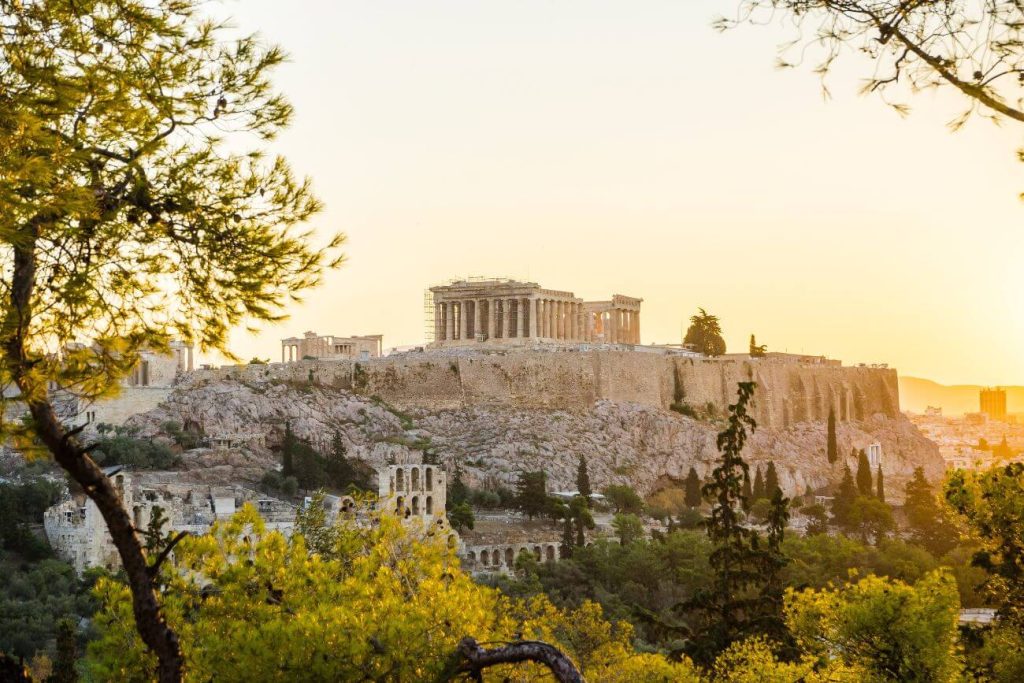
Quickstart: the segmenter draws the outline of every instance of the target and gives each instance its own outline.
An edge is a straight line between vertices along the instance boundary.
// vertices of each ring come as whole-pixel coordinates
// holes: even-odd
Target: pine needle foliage
[[[718,435],[717,444],[721,455],[718,466],[711,472],[711,479],[703,488],[703,495],[714,502],[709,517],[705,519],[705,529],[714,547],[708,559],[714,575],[711,585],[677,607],[680,611],[696,613],[696,627],[686,645],[686,651],[696,662],[707,666],[730,645],[750,636],[763,635],[781,642],[786,629],[781,614],[781,591],[777,572],[785,563],[780,547],[787,515],[785,511],[787,501],[777,492],[773,500],[768,543],[756,531],[744,525],[744,482],[749,482],[749,468],[741,454],[748,436],[756,427],[756,422],[748,411],[756,386],[755,382],[740,382],[736,402],[730,406],[726,429]]]

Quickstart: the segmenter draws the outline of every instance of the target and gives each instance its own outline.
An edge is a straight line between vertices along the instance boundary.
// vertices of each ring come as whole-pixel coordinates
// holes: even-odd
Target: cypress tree
[[[766,492],[764,480],[760,467],[758,465],[756,471],[753,488],[753,497],[754,501],[762,498],[766,498]]]
[[[849,513],[854,501],[857,496],[857,488],[851,471],[848,465],[844,465],[844,476],[837,491],[832,503],[832,511],[833,521],[840,526],[846,526],[849,521]]]
[[[767,469],[765,484],[765,496],[770,499],[774,498],[776,492],[780,490],[777,473],[774,462],[770,462]]]
[[[860,495],[867,496],[871,496],[873,492],[873,485],[872,476],[868,459],[865,451],[861,449],[858,454],[858,465],[856,479],[857,489]]]
[[[294,459],[295,437],[290,427],[290,422],[286,421],[285,426],[285,433],[282,442],[282,475],[286,477],[294,475]]]
[[[729,407],[728,427],[717,436],[721,458],[702,494],[714,501],[710,515],[704,522],[713,549],[708,558],[714,576],[709,587],[673,609],[698,613],[693,622],[693,634],[686,646],[687,653],[702,665],[709,665],[728,645],[753,635],[784,633],[785,627],[775,594],[777,570],[785,560],[781,554],[775,556],[773,548],[781,541],[780,510],[773,510],[773,523],[776,535],[769,538],[766,545],[756,531],[743,525],[739,514],[743,483],[749,476],[749,469],[741,454],[749,430],[756,428],[756,422],[746,411],[756,385],[752,382],[740,382],[737,402]]]
[[[749,510],[754,500],[754,499],[749,472],[744,474],[742,488],[742,505],[744,510]]]
[[[581,455],[579,461],[576,481],[578,494],[584,498],[588,506],[590,505],[592,491],[588,468],[588,464],[585,456]]]
[[[876,496],[878,500],[884,503],[885,501],[885,496],[883,475],[880,464],[878,465],[876,477]]]
[[[73,620],[69,617],[64,617],[57,622],[56,635],[56,652],[51,675],[48,680],[57,683],[75,683],[78,679],[76,664],[78,657],[78,650],[76,630]]]
[[[701,486],[701,481],[694,467],[691,466],[685,482],[685,504],[690,508],[695,508],[699,507],[702,501]]]
[[[564,517],[564,521],[562,543],[562,558],[571,558],[573,553],[574,540],[573,539],[573,529],[572,516],[567,512]]]
[[[838,458],[838,450],[836,430],[836,421],[834,408],[830,406],[827,425],[827,457],[830,464],[835,463]]]

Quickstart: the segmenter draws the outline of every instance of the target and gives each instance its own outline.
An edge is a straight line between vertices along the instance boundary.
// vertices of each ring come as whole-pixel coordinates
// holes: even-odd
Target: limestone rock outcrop
[[[757,381],[755,415],[759,425],[744,454],[753,467],[774,460],[786,494],[802,494],[809,487],[819,490],[842,477],[844,459],[854,469],[852,450],[880,442],[889,500],[899,503],[905,483],[919,465],[934,482],[942,476],[943,464],[937,449],[900,412],[895,370],[748,362],[695,361],[639,352],[591,351],[446,356],[433,354],[360,363],[315,361],[268,366],[254,365],[195,373],[156,408],[129,420],[146,435],[162,435],[166,421],[197,425],[210,437],[228,440],[249,434],[234,457],[212,449],[186,454],[186,467],[196,474],[209,466],[221,478],[236,461],[240,478],[253,478],[273,463],[272,451],[288,422],[297,435],[326,451],[335,432],[340,432],[351,455],[375,465],[419,460],[426,449],[446,465],[460,463],[471,480],[513,482],[519,470],[547,470],[553,489],[573,489],[578,458],[586,455],[595,487],[626,481],[645,493],[686,475],[691,465],[702,475],[711,469],[716,458],[715,437],[738,381]],[[825,422],[831,405],[837,413],[840,462],[830,466],[825,455]],[[669,410],[672,405],[700,419]]]

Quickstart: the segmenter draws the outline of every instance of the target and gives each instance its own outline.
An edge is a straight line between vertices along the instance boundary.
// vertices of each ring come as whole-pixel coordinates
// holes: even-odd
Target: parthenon
[[[487,342],[507,344],[542,342],[640,344],[640,298],[617,295],[606,301],[586,302],[571,292],[546,289],[536,283],[499,279],[481,280],[463,280],[430,288],[433,297],[434,317],[434,344],[440,346],[456,346]]]

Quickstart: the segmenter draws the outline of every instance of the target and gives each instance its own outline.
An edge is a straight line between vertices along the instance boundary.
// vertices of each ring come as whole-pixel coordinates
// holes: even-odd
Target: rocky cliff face
[[[897,503],[915,466],[923,466],[932,481],[942,477],[943,466],[936,447],[900,414],[894,370],[740,362],[694,361],[638,352],[522,352],[505,355],[407,357],[363,363],[297,363],[284,366],[250,366],[199,373],[177,388],[163,404],[130,420],[147,434],[159,435],[165,422],[195,423],[208,435],[249,439],[239,453],[199,452],[185,459],[191,470],[224,473],[234,464],[239,476],[255,478],[274,461],[270,450],[279,440],[286,420],[299,436],[326,450],[334,431],[341,431],[351,455],[375,464],[419,460],[426,448],[447,465],[462,463],[471,479],[513,481],[520,470],[547,470],[554,489],[573,489],[578,456],[586,455],[595,487],[626,481],[644,492],[685,476],[692,465],[701,474],[710,471],[717,456],[714,439],[737,382],[750,378],[758,383],[755,413],[759,426],[744,455],[751,464],[765,466],[774,459],[784,491],[791,494],[824,487],[842,477],[843,460],[831,466],[825,456],[825,423],[830,405],[836,409],[840,453],[853,468],[852,449],[881,443],[888,498]],[[668,410],[673,403],[695,418]]]

